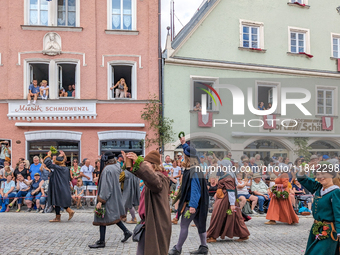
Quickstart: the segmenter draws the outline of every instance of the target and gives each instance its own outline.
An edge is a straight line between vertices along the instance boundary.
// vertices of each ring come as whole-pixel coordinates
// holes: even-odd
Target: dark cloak
[[[125,172],[124,188],[122,196],[123,200],[123,205],[124,203],[125,208],[129,209],[135,206],[139,206],[140,200],[140,186],[139,188],[140,181],[138,177],[137,177],[129,171],[125,169],[124,174]]]
[[[71,206],[71,201],[70,178],[70,172],[67,167],[59,166],[52,163],[51,159],[48,155],[44,160],[44,164],[45,164],[47,168],[51,170],[48,191],[48,201],[49,205],[62,207],[66,208]]]
[[[198,213],[196,214],[195,219],[197,219],[199,223],[199,226],[197,226],[199,234],[207,232],[206,231],[206,224],[208,212],[209,200],[209,195],[206,182],[204,175],[202,171],[196,171],[196,167],[193,167],[189,169],[191,170],[184,170],[183,173],[181,189],[181,197],[179,203],[178,216],[178,220],[181,215],[181,212],[184,206],[185,200],[187,196],[191,190],[191,178],[192,180],[194,174],[196,173],[197,174],[201,189],[201,196],[199,202],[198,208],[197,209]]]

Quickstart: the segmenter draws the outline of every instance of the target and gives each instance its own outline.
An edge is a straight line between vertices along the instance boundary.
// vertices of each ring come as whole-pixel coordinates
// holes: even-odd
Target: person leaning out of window
[[[115,92],[116,96],[116,98],[125,98],[127,97],[127,93],[128,87],[126,83],[124,78],[121,78],[114,86],[110,88],[112,90],[116,88]]]

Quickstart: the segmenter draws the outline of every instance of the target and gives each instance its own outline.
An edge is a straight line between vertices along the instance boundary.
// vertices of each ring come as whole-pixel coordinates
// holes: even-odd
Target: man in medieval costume
[[[101,157],[101,162],[99,178],[98,183],[98,191],[97,198],[98,202],[96,206],[97,209],[101,209],[105,208],[105,213],[101,215],[95,214],[94,218],[93,225],[99,226],[100,234],[100,239],[94,244],[89,246],[89,248],[105,248],[105,242],[106,226],[109,226],[115,224],[123,231],[124,237],[120,242],[125,242],[133,235],[125,226],[121,220],[121,218],[125,217],[125,208],[124,208],[121,190],[119,183],[119,178],[121,170],[120,163],[116,161],[115,156],[112,152],[107,152]]]
[[[61,215],[60,212],[62,206],[68,212],[69,216],[69,220],[71,220],[75,212],[70,209],[72,197],[71,199],[70,178],[70,173],[69,169],[65,165],[66,159],[67,159],[65,154],[63,151],[59,151],[59,155],[56,159],[54,165],[51,159],[52,152],[50,150],[47,155],[44,159],[44,163],[47,168],[51,170],[48,191],[48,204],[54,206],[56,214],[56,218],[49,222],[60,222]]]

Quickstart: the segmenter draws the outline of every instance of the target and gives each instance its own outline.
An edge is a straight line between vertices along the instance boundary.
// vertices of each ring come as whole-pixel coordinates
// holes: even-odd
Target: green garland
[[[276,190],[276,186],[273,186],[271,190],[273,194],[274,194],[277,199],[288,199],[289,195],[290,194],[286,191],[278,191]]]
[[[183,137],[185,137],[185,133],[182,131],[181,131],[178,136],[179,138],[179,139]]]
[[[134,173],[138,171],[140,167],[140,165],[144,160],[145,159],[141,156],[137,156],[139,157],[137,159],[133,165],[132,172]]]
[[[188,209],[184,215],[185,218],[189,219],[191,216],[190,212]]]
[[[104,218],[106,211],[107,210],[103,207],[102,207],[99,209],[95,208],[95,209],[94,213],[95,211],[95,216],[99,218]]]
[[[327,224],[320,222],[316,222],[318,223],[314,223],[312,230],[313,235],[315,235],[315,239],[321,240],[329,238],[330,230],[329,226]]]
[[[231,209],[229,209],[225,212],[229,215],[232,215],[232,213]]]
[[[50,150],[52,154],[57,154],[58,152],[56,148],[52,146],[51,145]]]

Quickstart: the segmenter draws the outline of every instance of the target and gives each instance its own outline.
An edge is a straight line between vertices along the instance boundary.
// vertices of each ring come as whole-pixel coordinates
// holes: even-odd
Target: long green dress
[[[340,234],[340,189],[336,186],[337,188],[332,190],[321,196],[322,185],[318,182],[313,179],[306,176],[298,176],[298,181],[309,191],[314,194],[314,201],[312,206],[312,210],[313,216],[315,220],[320,221],[333,222],[335,227],[336,233],[333,233],[333,237],[337,240],[337,235]],[[307,245],[305,255],[339,255],[339,242],[333,240],[330,235],[329,238],[321,240],[317,240],[311,229]],[[331,225],[328,225],[331,231],[332,231]]]

